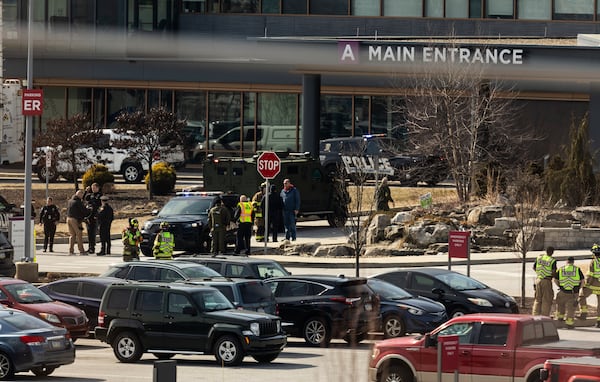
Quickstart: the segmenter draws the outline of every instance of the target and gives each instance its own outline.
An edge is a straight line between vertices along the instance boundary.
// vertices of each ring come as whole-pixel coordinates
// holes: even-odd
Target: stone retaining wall
[[[541,248],[535,248],[532,250],[544,250],[547,246],[552,246],[558,249],[574,249],[591,248],[594,243],[600,243],[600,228],[583,228],[579,229],[567,228],[552,228],[544,227],[540,230],[541,240],[535,240],[536,243],[543,244]]]

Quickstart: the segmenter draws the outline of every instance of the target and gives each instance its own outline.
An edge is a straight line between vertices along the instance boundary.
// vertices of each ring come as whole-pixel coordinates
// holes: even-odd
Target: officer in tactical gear
[[[583,286],[584,278],[583,274],[579,267],[574,265],[574,259],[572,256],[567,259],[567,263],[558,270],[557,276],[554,280],[559,289],[556,299],[557,306],[556,317],[559,321],[565,321],[567,329],[574,329],[574,316],[577,303],[577,298],[580,288]]]
[[[221,254],[225,251],[225,237],[227,230],[227,226],[229,225],[231,218],[228,208],[224,206],[221,198],[215,200],[215,205],[210,209],[208,216],[208,225],[210,229],[210,234],[212,238],[212,253],[216,255]]]
[[[173,234],[169,230],[169,223],[165,221],[160,223],[160,230],[157,234],[154,241],[153,248],[153,254],[155,259],[160,260],[172,260],[173,256],[173,251],[175,246]]]
[[[123,253],[123,261],[128,262],[134,260],[139,260],[139,254],[140,250],[139,245],[142,241],[142,237],[141,233],[139,229],[139,224],[138,220],[134,218],[130,218],[128,227],[127,227],[122,231]]]
[[[594,244],[591,249],[594,256],[590,263],[588,272],[586,276],[584,285],[579,294],[580,316],[581,320],[587,318],[588,309],[587,302],[587,298],[592,294],[596,295],[598,306],[600,310],[600,245]],[[600,314],[598,314],[596,327],[600,328]]]
[[[255,193],[252,199],[252,204],[254,212],[254,224],[256,227],[256,232],[255,237],[256,241],[260,242],[264,241],[265,237],[265,226],[262,207],[261,203],[263,198],[266,193],[266,182],[261,183],[259,191]]]
[[[554,248],[550,246],[546,249],[546,253],[539,256],[533,264],[533,268],[537,275],[535,286],[534,302],[532,312],[533,315],[539,315],[550,316],[550,313],[554,297],[554,293],[552,283],[553,278],[555,277],[557,268],[556,261],[552,256],[554,252]]]

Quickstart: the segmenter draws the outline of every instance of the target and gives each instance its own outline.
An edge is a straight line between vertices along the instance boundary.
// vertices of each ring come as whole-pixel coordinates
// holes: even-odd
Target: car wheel
[[[37,175],[40,181],[45,182],[46,180],[46,173],[48,173],[48,181],[51,182],[55,182],[57,181],[59,176],[55,168],[54,167],[48,168],[44,165],[43,165],[37,170]]]
[[[468,313],[462,308],[456,308],[451,312],[450,317],[451,318],[453,318],[463,316]]]
[[[149,247],[147,247],[143,246],[145,247],[140,247],[140,250],[143,255],[147,257],[153,257],[152,249]]]
[[[157,359],[162,360],[167,360],[172,358],[176,354],[172,353],[152,353]]]
[[[56,367],[37,367],[31,369],[31,372],[38,377],[42,377],[49,376],[55,369],[56,371]]]
[[[278,352],[276,353],[267,354],[259,355],[254,355],[253,357],[257,362],[262,363],[269,363],[276,359],[279,355],[280,353]]]
[[[397,366],[389,366],[385,367],[381,374],[381,379],[380,377],[379,382],[413,382],[413,377],[411,372],[405,368]]]
[[[10,379],[13,377],[14,373],[14,368],[11,360],[8,356],[8,355],[4,353],[0,353],[0,380],[5,380]]]
[[[115,355],[118,360],[124,363],[132,363],[136,362],[140,359],[142,355],[142,351],[141,344],[138,338],[134,333],[125,331],[118,334],[113,341],[112,345],[113,349]]]
[[[236,366],[241,364],[244,357],[243,350],[239,341],[237,338],[231,335],[226,335],[221,337],[216,341],[214,349],[214,354],[217,362],[223,366]]]
[[[330,330],[326,322],[323,318],[318,317],[314,317],[307,320],[304,325],[303,332],[304,338],[307,343],[312,346],[320,346],[327,347],[331,340],[331,335]]]
[[[122,175],[126,183],[140,183],[143,178],[143,173],[141,165],[137,163],[128,162],[123,165]]]
[[[404,323],[401,317],[397,315],[389,315],[384,318],[382,326],[385,339],[386,338],[390,338],[404,336],[406,328]]]

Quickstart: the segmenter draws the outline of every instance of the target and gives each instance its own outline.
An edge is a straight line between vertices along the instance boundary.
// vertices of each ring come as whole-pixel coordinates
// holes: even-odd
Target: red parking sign
[[[22,114],[26,116],[41,116],[43,111],[43,89],[26,89],[22,91]]]

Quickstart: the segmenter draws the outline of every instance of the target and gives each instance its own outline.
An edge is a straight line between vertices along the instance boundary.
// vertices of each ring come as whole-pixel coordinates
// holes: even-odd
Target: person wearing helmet
[[[259,191],[254,194],[252,198],[252,204],[254,212],[254,223],[256,230],[255,237],[256,241],[260,242],[264,241],[265,231],[265,226],[262,207],[261,205],[262,199],[266,192],[266,182],[261,183]]]
[[[139,260],[139,254],[140,250],[139,245],[142,241],[142,237],[141,233],[139,229],[139,221],[135,218],[129,218],[129,225],[124,229],[122,233],[123,251],[123,261],[128,262],[134,260]]]
[[[173,256],[173,251],[175,246],[173,234],[169,230],[169,222],[164,221],[160,223],[160,229],[155,238],[153,246],[153,254],[155,259],[160,260],[172,260]]]
[[[584,278],[583,274],[580,268],[574,264],[574,259],[571,255],[567,260],[567,264],[559,268],[555,280],[555,284],[560,288],[556,298],[556,302],[557,308],[555,317],[560,321],[565,321],[567,329],[574,329],[574,315],[577,304],[577,296],[583,284]]]
[[[596,295],[597,301],[597,306],[600,307],[600,245],[594,244],[591,249],[593,256],[592,260],[590,262],[584,286],[580,291],[578,300],[580,307],[580,319],[586,319],[588,311],[587,298],[592,294]],[[596,325],[597,328],[600,328],[600,314],[598,314]]]
[[[552,256],[554,252],[554,248],[550,246],[546,249],[546,253],[539,256],[533,264],[533,268],[537,276],[535,286],[534,302],[532,312],[533,315],[539,315],[550,316],[550,313],[554,297],[554,292],[552,282],[556,275],[557,267],[556,260]]]

